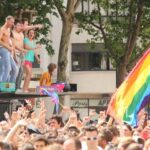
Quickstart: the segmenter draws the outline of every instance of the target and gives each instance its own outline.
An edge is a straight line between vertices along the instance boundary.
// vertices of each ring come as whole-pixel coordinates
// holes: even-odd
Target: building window
[[[72,44],[72,71],[90,71],[107,70],[112,70],[114,69],[111,63],[111,61],[107,51],[105,50],[104,49],[104,45],[102,44],[96,44],[94,48],[91,48],[89,44],[85,43],[81,43],[83,44]]]
[[[35,57],[34,56],[33,68],[40,68],[40,65]],[[39,59],[40,58],[40,54],[38,54]]]
[[[95,110],[98,115],[100,111],[106,111],[112,94],[108,93],[109,94],[102,94],[100,98],[87,98],[89,97],[83,98],[72,98],[70,102],[70,104],[71,108],[79,113],[81,118],[85,117],[83,116],[88,116],[90,114],[90,110]]]

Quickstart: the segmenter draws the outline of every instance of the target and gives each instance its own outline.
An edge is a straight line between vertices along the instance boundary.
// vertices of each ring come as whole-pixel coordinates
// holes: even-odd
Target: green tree
[[[150,20],[149,21],[150,15],[149,11],[150,5],[149,0],[90,0],[93,7],[92,11],[85,11],[83,5],[83,11],[76,15],[79,21],[79,28],[86,30],[89,34],[93,36],[90,42],[104,42],[105,48],[109,53],[110,56],[113,60],[116,68],[117,84],[118,87],[124,79],[127,72],[139,58],[143,52],[144,52],[145,48],[149,46],[150,28],[149,24]]]
[[[58,73],[57,77],[58,81],[66,81],[66,69],[68,61],[67,57],[68,51],[68,49],[70,38],[71,33],[75,17],[75,13],[81,1],[82,0],[67,0],[67,3],[65,7],[64,2],[66,1],[60,0],[53,0],[54,4],[56,7],[62,20],[62,30],[60,44],[59,48],[58,65]]]

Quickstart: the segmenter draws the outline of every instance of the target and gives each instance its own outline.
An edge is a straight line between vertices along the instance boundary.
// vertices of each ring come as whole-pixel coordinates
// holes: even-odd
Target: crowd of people
[[[37,116],[35,113],[30,102],[26,101],[27,102],[18,106],[17,107],[15,112],[14,110],[10,116],[6,111],[4,114],[5,118],[6,119],[0,122],[0,150],[150,150],[150,126],[149,122],[145,123],[139,121],[139,125],[133,128],[129,125],[125,123],[117,123],[110,117],[108,120],[104,111],[102,111],[99,113],[97,118],[93,117],[96,114],[91,114],[82,118],[80,118],[76,111],[68,107],[62,106],[62,110],[60,114],[53,115],[49,118],[46,118],[46,113],[47,111],[43,100],[40,105],[40,110]],[[41,47],[35,43],[35,31],[34,29],[38,28],[38,29],[42,28],[42,25],[29,25],[27,20],[22,21],[16,20],[11,16],[7,16],[5,24],[0,28],[0,82],[16,82],[16,87],[19,88],[21,83],[23,71],[24,69],[25,75],[23,89],[24,92],[28,92],[29,84],[31,79],[32,69],[32,65],[34,61],[34,56],[40,64],[40,60],[37,54],[36,50]],[[51,85],[51,78],[52,74],[56,67],[55,63],[48,66],[48,72],[44,73],[41,77],[40,82],[40,86]],[[62,116],[66,113],[68,117],[65,121]]]
[[[105,111],[101,111],[97,119],[93,119],[93,114],[88,115],[83,118],[78,117],[77,112],[72,109],[68,107],[63,106],[61,113],[53,115],[49,118],[46,118],[46,111],[44,101],[41,101],[39,114],[36,116],[34,111],[31,106],[31,104],[29,101],[16,107],[16,111],[12,112],[11,116],[8,115],[8,113],[4,113],[5,118],[6,119],[0,122],[0,149],[3,150],[150,150],[150,126],[141,124],[134,128],[129,125],[125,123],[119,124],[115,123],[111,117],[107,122]],[[65,113],[69,117],[64,121],[62,117]]]
[[[40,60],[37,54],[37,49],[41,48],[41,46],[37,45],[35,41],[35,30],[33,29],[41,29],[43,26],[39,24],[37,25],[28,25],[28,21],[26,20],[21,21],[17,19],[16,18],[15,20],[13,16],[7,16],[4,24],[0,29],[0,82],[11,82],[16,83],[16,88],[19,89],[21,84],[23,73],[23,69],[25,73],[25,76],[23,88],[23,92],[28,92],[28,89],[31,77],[32,71],[32,65],[34,61],[34,56],[40,64]]]

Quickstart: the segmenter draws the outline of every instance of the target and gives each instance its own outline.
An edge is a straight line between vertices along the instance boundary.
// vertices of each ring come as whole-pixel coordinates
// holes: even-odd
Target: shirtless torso
[[[14,18],[12,16],[8,16],[7,18],[6,16],[6,21],[4,25],[1,27],[0,32],[0,55],[1,63],[0,70],[1,68],[0,75],[0,80],[3,82],[14,82],[16,81],[16,77],[18,72],[17,70],[17,66],[13,58],[14,58],[15,54],[15,47],[11,34],[11,28],[13,27],[14,23]]]
[[[18,48],[23,49],[24,47],[24,42],[23,44],[24,36],[22,32],[18,32],[15,30],[13,30],[13,36],[15,44],[17,47]],[[21,52],[19,51],[21,50],[17,51],[17,53]],[[17,48],[17,50],[18,50],[18,49]]]
[[[13,49],[12,45],[11,47],[10,39],[11,39],[10,35],[10,33],[11,35],[10,30],[14,23],[14,19],[12,18],[8,20],[0,29],[0,44],[3,48],[4,47],[10,51],[14,50]]]
[[[7,48],[10,52],[12,50],[10,44],[10,29],[5,29],[7,28],[3,27],[0,29],[0,44],[1,46]]]

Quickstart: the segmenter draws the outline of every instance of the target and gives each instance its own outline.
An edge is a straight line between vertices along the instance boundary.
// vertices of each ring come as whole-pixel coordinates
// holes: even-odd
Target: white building
[[[70,83],[74,83],[77,84],[77,94],[75,95],[65,96],[64,104],[73,107],[81,112],[81,116],[89,113],[89,109],[93,108],[97,111],[104,108],[107,104],[111,94],[115,91],[116,87],[116,74],[115,70],[113,70],[112,66],[107,57],[107,53],[104,50],[102,42],[96,45],[95,51],[91,51],[91,49],[87,43],[87,39],[91,38],[85,31],[77,36],[76,32],[78,28],[77,24],[74,24],[71,36],[69,47],[68,56],[67,77]],[[51,32],[50,37],[52,41],[53,48],[55,49],[55,55],[51,57],[47,54],[46,50],[42,50],[39,52],[41,60],[40,69],[34,69],[34,74],[41,74],[42,72],[47,70],[47,66],[50,62],[57,63],[59,46],[61,34],[61,19],[51,16],[51,21],[53,25]],[[39,83],[37,82],[32,82],[30,86],[33,87]],[[56,82],[56,71],[53,76],[53,81]]]

